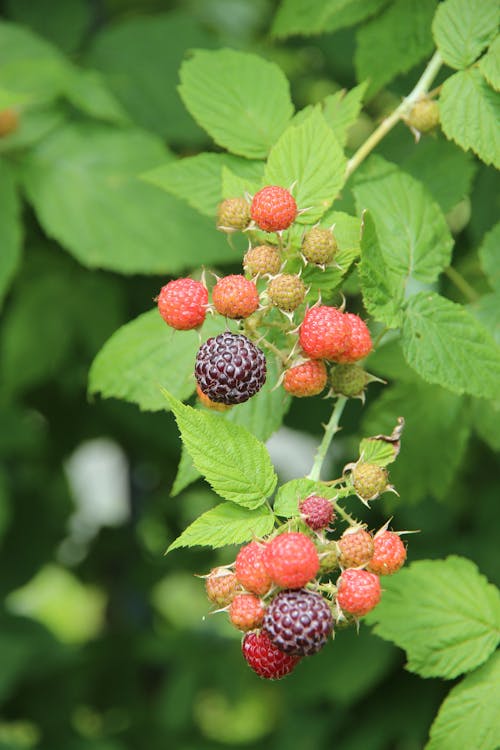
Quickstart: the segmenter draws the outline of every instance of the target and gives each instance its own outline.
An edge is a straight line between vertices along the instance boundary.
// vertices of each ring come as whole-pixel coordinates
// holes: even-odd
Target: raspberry
[[[213,303],[218,313],[232,319],[241,318],[245,318],[252,314],[257,308],[259,304],[259,297],[257,288],[253,282],[240,275],[229,275],[218,280],[212,291],[212,297]]]
[[[236,558],[235,565],[235,572],[237,579],[244,587],[248,591],[261,596],[267,593],[272,583],[271,578],[265,567],[264,558],[265,545],[255,541],[253,541],[241,548]]]
[[[299,510],[306,524],[313,530],[319,530],[328,527],[334,517],[334,510],[330,501],[323,497],[316,495],[311,495],[299,503]]]
[[[367,356],[372,350],[372,343],[370,333],[365,323],[359,316],[347,312],[344,316],[347,323],[348,329],[348,340],[346,348],[339,356],[336,361],[340,363],[353,363]]]
[[[195,366],[195,373],[196,379],[203,393],[213,401],[230,405],[245,402],[262,388],[266,379],[266,362],[264,353],[243,335],[228,332],[209,338],[198,350]]]
[[[365,387],[368,381],[368,377],[366,373],[360,366],[352,364],[338,364],[331,369],[330,376],[330,380],[334,393],[350,397],[354,397],[362,395]]]
[[[268,636],[264,631],[258,633],[252,632],[245,635],[242,644],[242,653],[247,663],[254,672],[261,677],[268,679],[279,679],[289,674],[300,660],[300,657],[286,654],[277,648],[270,640]]]
[[[403,565],[406,559],[406,548],[400,537],[397,533],[386,530],[375,535],[374,540],[374,553],[367,568],[372,572],[379,575],[391,575],[398,571]]]
[[[370,611],[379,603],[381,596],[380,578],[369,571],[358,569],[347,569],[342,574],[338,581],[337,598],[337,603],[342,610],[357,617],[364,616]]]
[[[352,471],[352,476],[354,488],[359,497],[365,500],[370,500],[375,498],[386,489],[388,482],[388,475],[386,469],[375,464],[359,462],[354,467]]]
[[[325,265],[331,262],[337,250],[337,244],[331,230],[315,227],[305,234],[301,247],[302,254],[307,261],[319,265]]]
[[[314,544],[310,538],[301,532],[285,532],[272,539],[266,546],[264,554],[264,565],[273,582],[284,588],[296,589],[301,588],[316,576],[319,569],[319,558]]]
[[[200,387],[198,383],[196,385],[196,392],[199,400],[202,405],[211,410],[222,412],[227,411],[232,407],[226,404],[213,401],[207,396],[203,392]]]
[[[243,198],[231,198],[223,201],[218,205],[217,228],[218,229],[227,233],[231,233],[240,230],[244,230],[250,222],[250,208],[248,202]]]
[[[317,549],[320,563],[319,576],[332,572],[338,567],[338,556],[337,545],[333,540],[324,544],[319,544]]]
[[[274,598],[265,613],[263,628],[275,646],[285,653],[300,656],[312,655],[318,652],[325,644],[333,629],[333,618],[330,608],[321,595],[304,589],[293,591],[283,591]]]
[[[274,275],[279,272],[281,265],[281,257],[277,248],[271,245],[261,245],[249,249],[243,259],[243,265],[245,272],[252,276],[263,275]]]
[[[229,616],[232,623],[235,627],[243,631],[251,630],[256,628],[262,623],[264,616],[264,607],[260,599],[252,594],[238,594],[233,600],[229,609]]]
[[[372,537],[366,530],[358,528],[359,529],[349,530],[344,533],[338,542],[339,552],[340,550],[339,562],[343,568],[353,568],[364,565],[370,561],[373,555],[374,549],[374,542]]]
[[[6,136],[18,129],[19,123],[19,116],[17,112],[13,109],[8,108],[0,111],[0,137]]]
[[[301,346],[306,355],[314,359],[337,360],[346,348],[348,343],[349,330],[345,315],[336,308],[328,306],[316,306],[307,311],[300,327],[299,338]]]
[[[223,607],[227,606],[241,589],[237,580],[236,575],[225,567],[218,567],[211,570],[205,581],[205,587],[208,599],[219,607]]]
[[[310,360],[302,364],[294,367],[286,371],[283,383],[285,390],[295,397],[308,397],[317,395],[323,391],[327,381],[328,376],[325,364],[320,360]]]
[[[261,230],[269,232],[276,232],[287,229],[293,222],[297,214],[297,206],[295,200],[289,191],[279,186],[266,186],[256,193],[253,198],[250,210],[251,216]]]
[[[439,105],[436,101],[428,98],[422,98],[416,102],[405,120],[408,125],[422,133],[428,133],[437,127],[440,121]]]
[[[287,312],[292,312],[304,301],[306,290],[304,283],[300,277],[292,274],[282,274],[272,279],[267,288],[269,298],[274,305]]]
[[[178,330],[188,330],[198,327],[204,322],[208,303],[208,292],[203,283],[189,278],[181,278],[168,282],[161,290],[157,302],[160,314],[167,324]]]

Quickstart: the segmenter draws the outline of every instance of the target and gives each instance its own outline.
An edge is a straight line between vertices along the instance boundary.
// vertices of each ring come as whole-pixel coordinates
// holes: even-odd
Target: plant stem
[[[346,179],[350,176],[385,136],[403,117],[407,115],[416,101],[424,94],[428,91],[443,62],[440,53],[436,51],[413,90],[389,116],[384,119],[378,127],[360,147],[348,162],[345,175]]]
[[[339,396],[333,410],[329,421],[325,428],[325,433],[317,451],[312,468],[306,478],[310,479],[314,481],[318,481],[320,477],[321,469],[329,447],[334,435],[339,429],[339,423],[342,413],[347,402],[346,396]]]
[[[343,509],[337,502],[336,500],[331,501],[333,506],[342,519],[347,522],[351,526],[357,526],[362,525]]]
[[[469,302],[475,302],[479,299],[479,295],[458,271],[451,266],[444,269],[444,272],[452,282],[462,293]]]

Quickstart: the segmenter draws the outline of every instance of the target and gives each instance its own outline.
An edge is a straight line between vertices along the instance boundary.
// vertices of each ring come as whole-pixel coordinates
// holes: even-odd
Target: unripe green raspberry
[[[340,364],[333,367],[330,374],[330,380],[334,393],[350,397],[356,397],[362,394],[368,381],[367,373],[359,366],[354,364]]]
[[[352,476],[354,488],[357,494],[364,500],[370,500],[375,498],[387,488],[388,484],[388,474],[386,469],[375,464],[359,462],[353,467]]]
[[[440,121],[439,104],[434,100],[426,98],[422,98],[416,102],[405,120],[408,125],[422,133],[428,133],[437,127]]]
[[[243,198],[231,198],[223,201],[218,205],[217,224],[217,229],[227,233],[231,233],[239,230],[243,230],[250,224],[250,207],[247,201]]]
[[[316,227],[307,232],[304,237],[301,250],[304,257],[309,262],[319,265],[326,265],[332,260],[337,250],[337,244],[332,231],[329,229],[323,229]]]
[[[282,274],[272,279],[267,288],[269,298],[271,302],[285,312],[292,312],[304,301],[306,290],[304,283],[300,277],[292,274]]]
[[[339,567],[337,546],[333,540],[324,544],[317,544],[317,550],[320,563],[319,575],[323,575],[333,571]]]
[[[281,265],[281,257],[277,247],[270,245],[260,245],[249,249],[243,259],[243,266],[246,273],[253,277],[259,275],[275,275],[279,272]]]

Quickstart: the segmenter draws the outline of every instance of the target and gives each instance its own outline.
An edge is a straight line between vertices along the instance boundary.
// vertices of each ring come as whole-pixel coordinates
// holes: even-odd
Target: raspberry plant
[[[267,57],[219,48],[203,26],[218,1],[195,10],[204,21],[191,22],[183,12],[124,18],[94,34],[102,19],[89,19],[78,51],[70,37],[59,40],[71,62],[56,47],[16,23],[0,21],[0,293],[6,296],[5,332],[0,339],[2,466],[0,470],[0,535],[7,534],[2,566],[17,587],[53,556],[44,539],[63,540],[65,517],[52,471],[57,455],[62,466],[89,411],[104,435],[133,422],[140,435],[142,462],[166,450],[168,421],[106,405],[83,406],[81,377],[93,356],[89,391],[137,403],[144,411],[172,410],[184,444],[173,492],[183,499],[168,506],[169,551],[185,548],[163,561],[159,514],[165,495],[134,509],[134,539],[114,548],[135,570],[130,579],[152,580],[130,550],[137,540],[158,563],[203,575],[212,616],[185,633],[186,650],[170,655],[186,692],[196,668],[206,660],[212,694],[196,693],[195,715],[205,739],[233,744],[270,731],[262,717],[274,698],[290,708],[279,731],[290,749],[303,737],[300,708],[325,699],[363,714],[363,726],[314,720],[314,738],[328,746],[329,730],[350,747],[370,747],[375,736],[392,748],[410,723],[401,707],[404,679],[391,668],[388,645],[370,635],[368,628],[407,651],[407,668],[425,678],[464,678],[452,688],[430,730],[428,750],[497,747],[498,594],[467,556],[493,575],[493,503],[483,464],[498,445],[498,216],[493,168],[498,166],[498,5],[490,0],[376,0],[370,3],[281,1],[271,27],[279,48],[256,39]],[[66,689],[52,701],[59,706],[78,693],[60,737],[42,709],[36,712],[47,748],[112,746],[106,713],[86,720],[90,695]],[[126,716],[143,714],[149,748],[163,747],[165,733],[185,744],[180,714],[165,679],[157,693],[154,678],[147,683],[148,707],[143,711],[135,694]],[[41,661],[24,644],[40,636],[6,616],[4,687],[31,660],[51,675],[65,663],[44,641]],[[274,467],[265,443],[283,423],[314,432],[319,447],[307,471],[298,470],[298,455]],[[107,656],[119,642],[120,677],[137,658],[147,674],[165,642],[150,640],[130,649],[112,635],[117,608],[111,595]],[[56,3],[3,1],[10,19],[28,21],[43,34],[50,30]],[[237,35],[236,49],[251,49],[254,31],[223,11],[210,25],[220,44]],[[217,687],[222,671],[231,685],[248,685],[247,700],[259,702],[251,722],[245,722],[245,700],[229,711]],[[144,730],[118,727],[117,747],[144,745]],[[260,677],[287,682],[262,687],[222,628],[230,621],[248,666]],[[2,510],[13,486],[21,486],[21,502],[12,503],[15,525]],[[175,607],[177,617],[186,617],[203,584],[195,580],[189,601]],[[22,693],[7,706],[6,716],[24,718]],[[21,264],[21,201],[26,199],[26,251]],[[157,296],[157,305],[112,334],[137,308],[146,309]],[[167,83],[180,63],[180,97]],[[60,450],[40,448],[48,436],[60,436]],[[415,684],[423,706],[433,687]],[[212,490],[188,487],[202,475]],[[54,372],[60,372],[60,388],[47,389]],[[19,435],[27,423],[37,442]],[[423,729],[407,743],[424,745]],[[41,487],[47,487],[48,501],[36,503]],[[127,312],[121,301],[135,289]],[[212,633],[224,634],[220,652]],[[118,672],[109,656],[106,673]],[[144,274],[126,281],[116,274]],[[383,722],[390,701],[392,722]]]

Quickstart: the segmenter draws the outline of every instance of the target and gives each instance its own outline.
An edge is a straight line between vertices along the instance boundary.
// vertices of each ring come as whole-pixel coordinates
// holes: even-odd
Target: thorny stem
[[[321,469],[329,447],[334,435],[339,429],[339,422],[347,400],[346,396],[339,396],[333,410],[329,421],[325,428],[325,433],[317,451],[312,468],[306,478],[316,481],[320,479]]]
[[[479,298],[479,296],[473,288],[459,272],[451,266],[450,266],[443,270],[450,280],[462,293],[469,302],[476,302]]]
[[[336,500],[331,500],[332,504],[335,509],[340,516],[345,521],[351,526],[358,526],[361,524],[349,514],[338,504]]]
[[[436,51],[413,90],[389,116],[385,118],[382,122],[364,143],[360,147],[348,162],[345,175],[346,179],[350,176],[392,128],[404,117],[409,113],[414,103],[424,94],[428,91],[443,62],[440,54]]]

